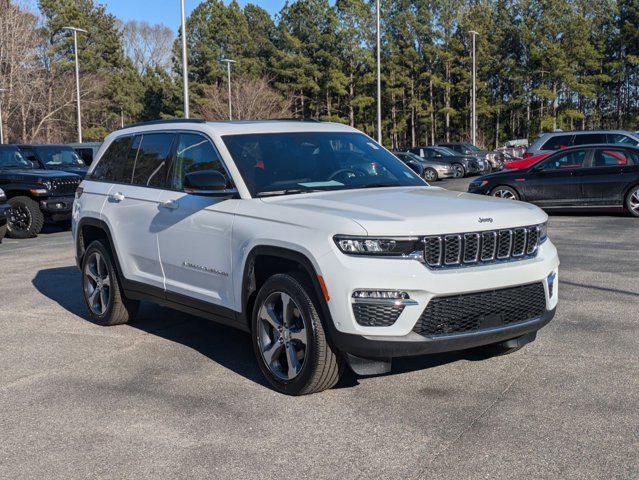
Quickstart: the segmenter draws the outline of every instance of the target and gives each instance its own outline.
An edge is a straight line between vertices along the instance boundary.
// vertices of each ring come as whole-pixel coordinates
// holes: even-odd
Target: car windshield
[[[60,166],[84,166],[84,163],[77,154],[74,149],[67,147],[45,146],[47,147],[38,147],[38,152],[44,164],[51,167]]]
[[[440,153],[444,156],[450,157],[451,156],[456,156],[459,154],[458,153],[446,147],[433,147],[434,150]]]
[[[399,154],[403,156],[407,159],[422,162],[424,159],[421,157],[413,153],[409,152],[403,152]]]
[[[465,147],[470,150],[476,152],[481,152],[482,150],[476,146],[472,144],[468,143],[467,144],[463,144],[464,146]]]
[[[325,190],[342,190],[362,188],[408,186],[425,186],[424,182],[398,159],[365,135],[357,133],[323,132],[305,132],[299,133],[248,134],[224,136],[224,141],[252,196],[263,196],[300,193]]]
[[[0,149],[0,169],[32,169],[34,168],[33,164],[25,159],[20,152],[17,147],[4,147]]]

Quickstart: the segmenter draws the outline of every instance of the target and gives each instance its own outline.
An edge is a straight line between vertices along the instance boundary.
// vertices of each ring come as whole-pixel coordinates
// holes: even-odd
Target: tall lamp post
[[[237,62],[234,60],[225,58],[221,60],[221,63],[226,63],[227,67],[227,73],[228,95],[228,99],[229,117],[229,121],[232,121],[232,101],[231,94],[232,96],[231,79],[231,64]]]
[[[382,116],[381,93],[381,32],[380,23],[381,25],[380,16],[380,0],[376,0],[376,26],[377,58],[377,131],[378,143],[382,145]]]
[[[87,33],[87,31],[83,29],[74,27],[67,26],[62,28],[62,30],[73,31],[74,53],[75,65],[76,87],[77,116],[78,140],[79,143],[82,143],[82,121],[81,110],[80,91],[79,68],[79,62],[77,42],[77,32]]]
[[[184,0],[181,0],[181,17],[182,39],[182,62],[183,84],[184,110],[184,116],[187,120],[190,114],[189,109],[189,96],[188,73],[187,50],[186,28],[185,5]]]
[[[479,33],[472,30],[468,32],[472,35],[472,118],[471,122],[472,132],[472,144],[476,146],[477,126],[476,103],[476,38]]]
[[[3,95],[2,94],[7,91],[6,89],[2,88],[0,88],[0,144],[3,144],[4,142],[3,122],[2,109],[2,99]]]

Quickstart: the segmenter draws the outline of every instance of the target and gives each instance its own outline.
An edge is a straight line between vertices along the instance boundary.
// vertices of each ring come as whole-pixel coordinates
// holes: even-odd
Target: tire
[[[104,241],[96,240],[91,243],[84,253],[82,264],[82,284],[83,298],[91,319],[94,323],[105,326],[109,326],[125,324],[135,318],[139,307],[139,301],[130,300],[125,297],[122,290],[110,249]],[[93,263],[97,259],[102,259],[102,267]],[[98,289],[98,285],[100,286],[98,294],[92,296],[93,292]],[[101,278],[101,282],[96,281],[96,276]]]
[[[315,393],[331,388],[338,382],[343,371],[343,361],[329,344],[321,316],[319,305],[312,288],[304,276],[296,272],[271,276],[258,291],[251,318],[251,333],[255,355],[260,369],[273,388],[287,395],[303,395]],[[289,305],[286,321],[284,303]]]
[[[639,217],[639,186],[634,186],[629,192],[626,197],[625,204],[626,208],[630,214],[635,217]]]
[[[513,188],[506,186],[503,185],[495,187],[491,192],[490,195],[494,197],[506,199],[511,200],[520,200],[519,194]]]
[[[36,237],[40,232],[44,224],[44,216],[37,203],[31,198],[24,196],[18,196],[9,199],[8,202],[12,207],[9,213],[7,224],[7,236],[11,238],[23,239]]]
[[[0,242],[1,244],[5,236],[7,231],[7,227],[8,226],[4,225],[0,227]]]
[[[432,168],[426,168],[423,173],[423,177],[425,180],[431,182],[435,182],[439,180],[438,175],[436,170]]]
[[[466,171],[463,165],[458,163],[453,163],[452,165],[454,173],[454,178],[464,178],[466,175]]]

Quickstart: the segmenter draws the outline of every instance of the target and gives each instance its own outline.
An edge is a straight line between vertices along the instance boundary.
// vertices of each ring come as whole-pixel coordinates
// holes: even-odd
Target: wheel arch
[[[118,275],[122,279],[124,279],[121,267],[111,232],[107,223],[99,219],[91,217],[82,217],[77,224],[76,247],[76,261],[79,268],[81,267],[83,258],[87,247],[95,240],[103,239],[107,241],[109,249],[115,263]]]
[[[632,182],[624,189],[621,201],[624,208],[626,208],[626,202],[631,191],[633,189],[639,186],[639,179],[638,179],[633,182]]]

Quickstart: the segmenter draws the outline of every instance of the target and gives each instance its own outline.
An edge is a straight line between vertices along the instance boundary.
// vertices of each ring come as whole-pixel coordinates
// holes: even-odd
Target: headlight
[[[0,188],[0,202],[5,202],[7,199],[5,192]]]
[[[339,235],[334,237],[335,243],[342,252],[349,255],[398,257],[407,256],[405,257],[421,255],[420,239],[416,237],[380,238],[346,236]]]
[[[488,184],[490,182],[487,180],[475,180],[469,184],[469,188],[480,188]]]
[[[42,184],[47,190],[51,190],[52,189],[52,185],[51,182],[47,181],[43,181]]]
[[[539,225],[539,242],[540,244],[546,241],[547,239],[547,222],[543,223],[544,224]]]

